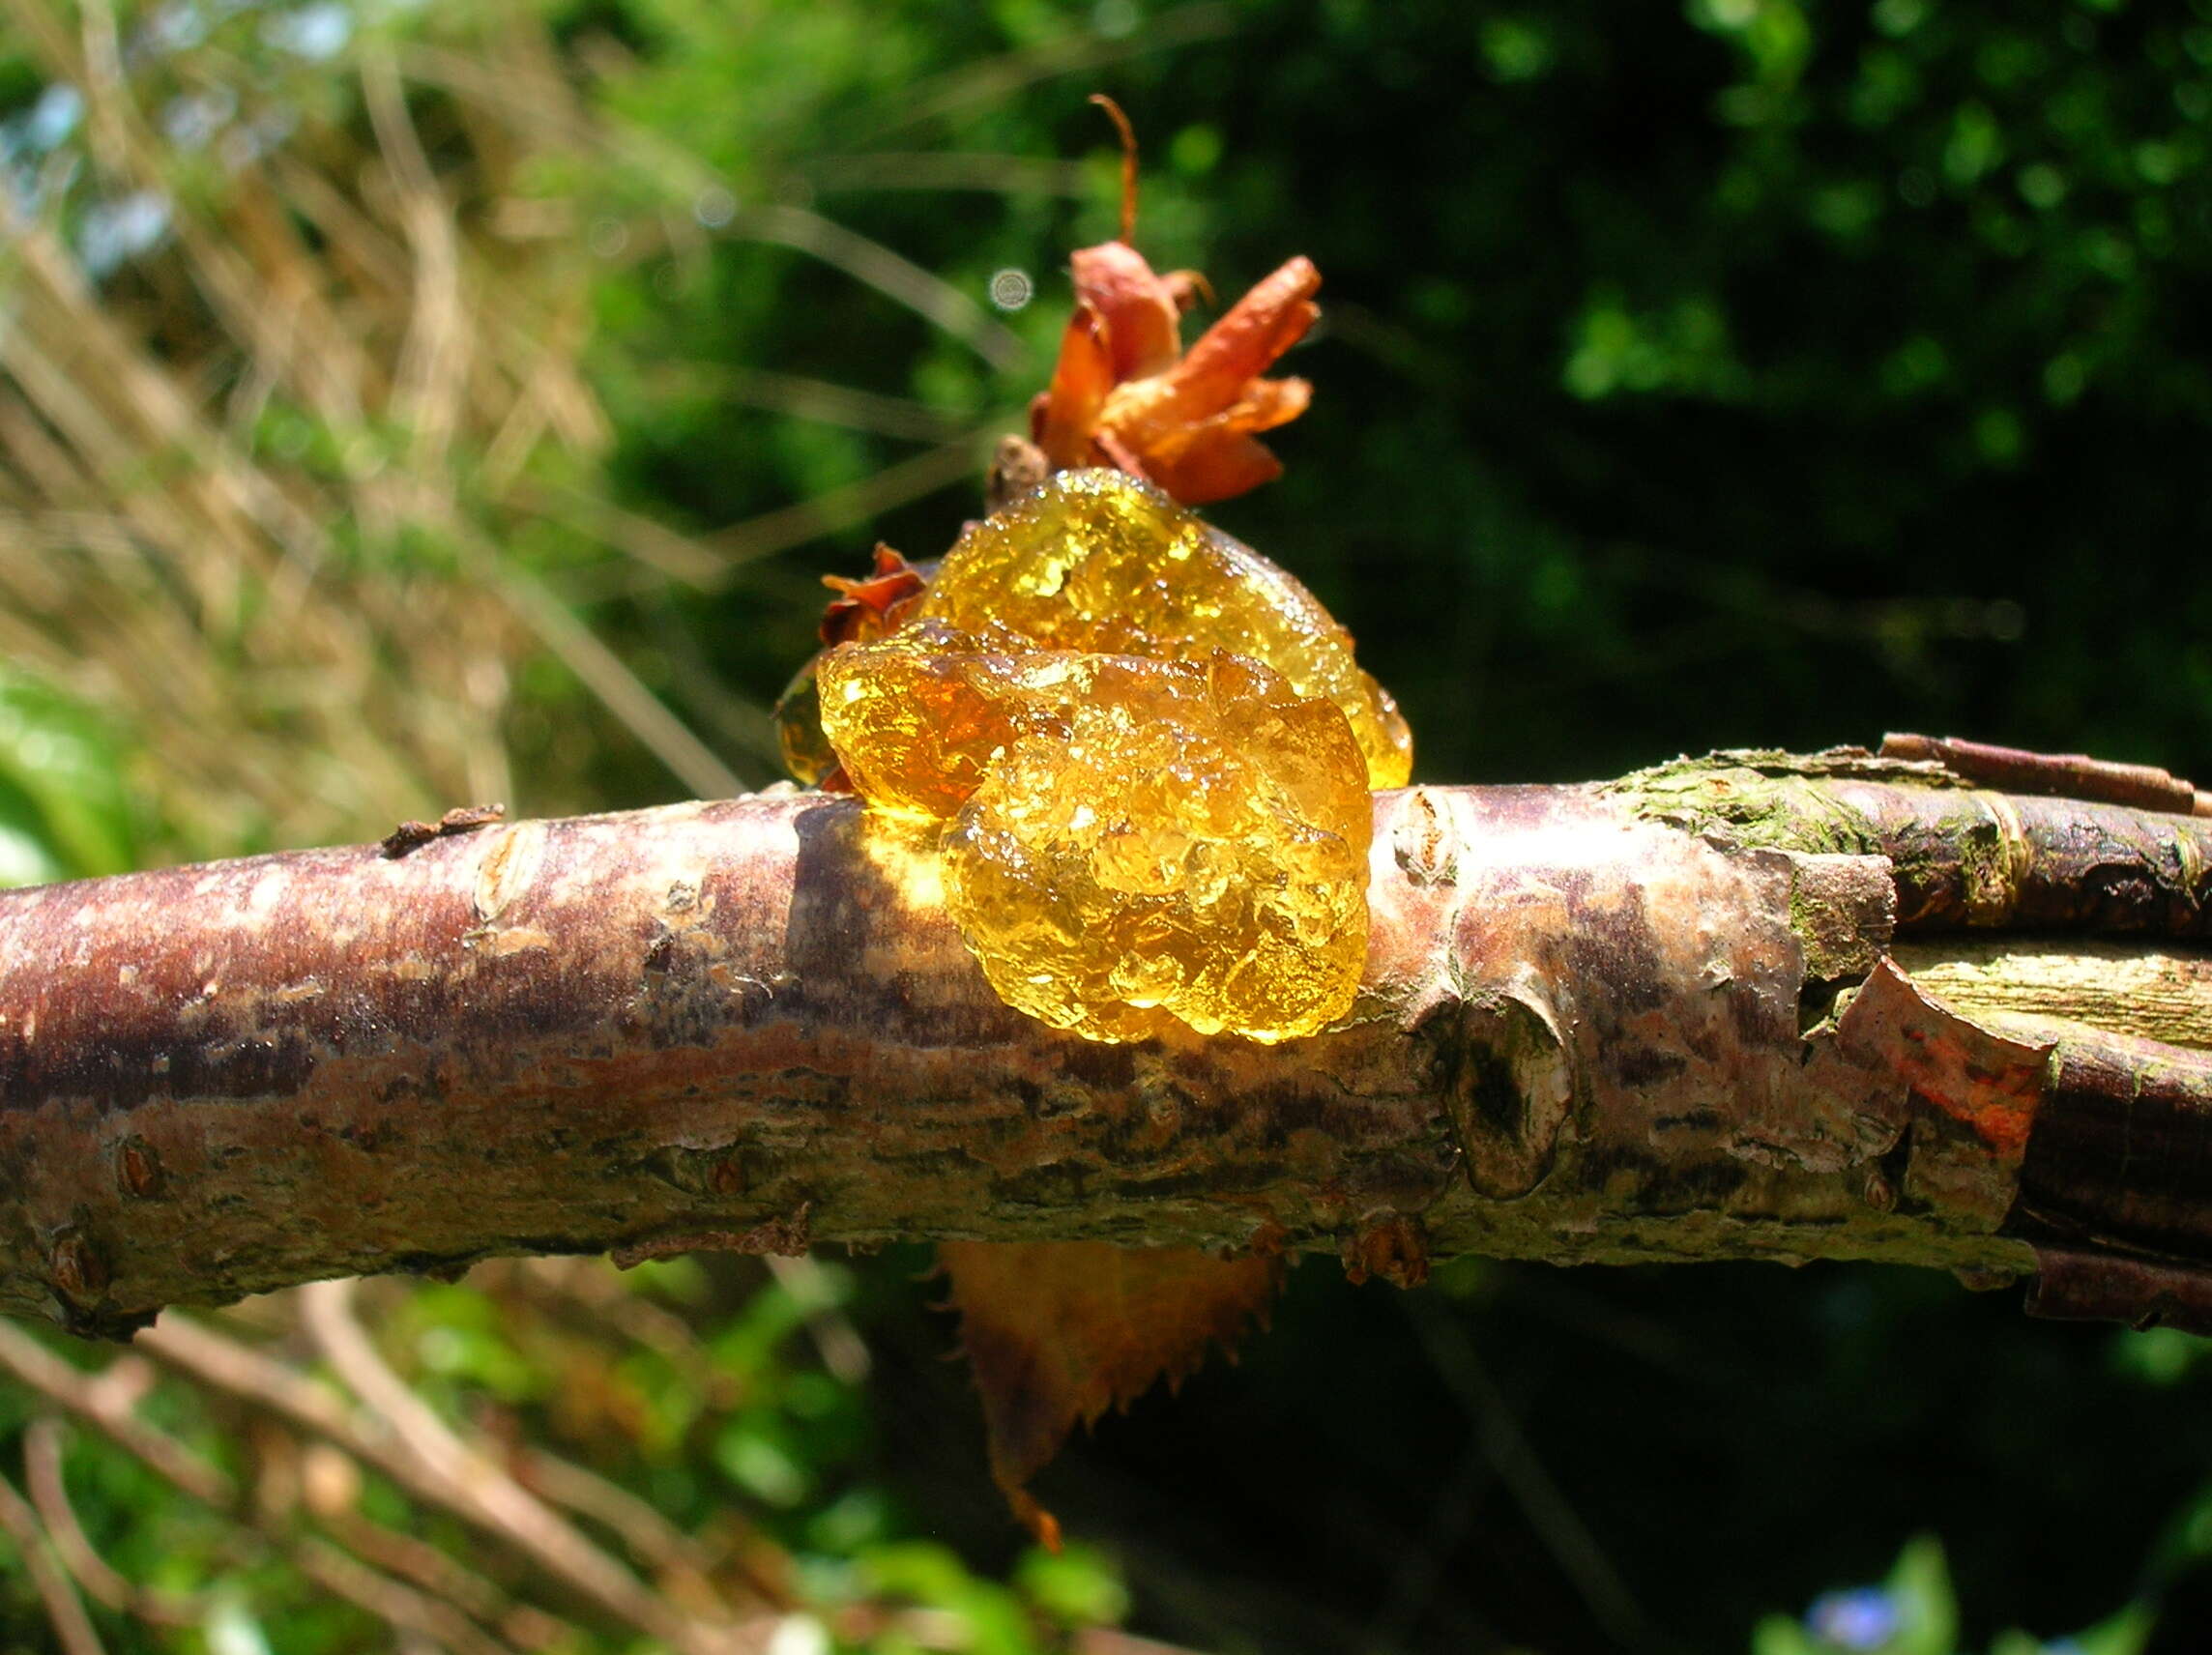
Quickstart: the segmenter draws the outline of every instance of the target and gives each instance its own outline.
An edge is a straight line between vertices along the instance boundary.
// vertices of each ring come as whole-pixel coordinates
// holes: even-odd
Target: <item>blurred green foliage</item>
[[[840,1310],[851,1296],[851,1274],[832,1265],[779,1283],[754,1264],[675,1259],[622,1278],[600,1261],[490,1267],[465,1286],[380,1284],[368,1306],[384,1355],[423,1400],[497,1460],[521,1442],[633,1491],[691,1544],[682,1557],[640,1552],[640,1563],[699,1569],[696,1579],[751,1607],[750,1639],[785,1650],[1050,1655],[1081,1629],[1118,1623],[1129,1606],[1109,1560],[1087,1547],[1027,1558],[1004,1584],[977,1577],[946,1547],[910,1538],[916,1515],[867,1467],[873,1431],[856,1377],[833,1378],[805,1348],[808,1319]],[[92,1547],[124,1580],[170,1598],[165,1624],[111,1611],[96,1617],[112,1649],[322,1652],[379,1646],[377,1618],[303,1577],[294,1547],[310,1538],[335,1540],[391,1568],[374,1538],[403,1535],[440,1547],[477,1576],[472,1594],[455,1594],[494,1632],[562,1653],[651,1647],[591,1625],[559,1591],[538,1600],[527,1571],[417,1490],[287,1434],[248,1397],[171,1381],[125,1380],[106,1353],[54,1336],[46,1344],[113,1382],[151,1384],[139,1415],[248,1488],[249,1520],[184,1498],[132,1456],[81,1428],[67,1437],[60,1480]],[[16,1545],[0,1538],[0,1628],[35,1645],[44,1618]],[[29,1434],[49,1410],[25,1390],[0,1382],[0,1436],[11,1482],[30,1457]],[[274,1355],[296,1344],[282,1295],[218,1324],[218,1333]],[[536,1599],[562,1619],[516,1620],[512,1605]],[[624,1529],[625,1514],[600,1502],[590,1513]]]
[[[43,682],[0,668],[0,886],[25,885],[126,871],[135,865],[134,812],[125,787],[117,745],[89,711]]]
[[[602,354],[634,364],[616,472],[637,500],[713,526],[859,478],[915,450],[884,431],[798,427],[746,405],[744,378],[671,366],[701,357],[846,383],[1001,426],[1035,384],[1059,319],[1064,249],[1111,232],[1108,136],[1074,93],[1096,82],[1124,99],[1150,144],[1140,241],[1158,265],[1205,267],[1227,294],[1299,249],[1324,270],[1328,334],[1294,364],[1320,382],[1315,412],[1281,440],[1291,476],[1220,515],[1321,587],[1412,710],[1432,777],[1539,779],[1613,772],[1669,752],[1740,740],[1814,744],[1923,724],[2187,766],[2204,748],[2212,682],[2203,584],[2184,578],[2207,524],[2194,478],[2212,375],[2189,304],[2212,258],[2202,186],[2212,23],[2199,13],[2063,8],[2033,19],[1987,19],[1930,5],[1804,8],[1783,1],[1658,9],[1288,5],[1160,8],[1121,43],[1080,33],[1120,9],[942,16],[874,6],[866,25],[768,23],[779,95],[755,104],[704,66],[753,26],[749,15],[681,26],[644,8],[609,23],[627,44],[622,97],[675,120],[771,201],[809,203],[980,299],[996,269],[1028,272],[1039,299],[1007,321],[1028,354],[1013,369],[782,247],[739,242],[697,264],[640,267],[602,308]],[[686,610],[698,635],[758,640],[762,660],[717,653],[737,683],[765,696],[804,646],[801,580]],[[850,566],[878,532],[918,556],[943,546],[974,501],[957,493],[856,523],[831,539]],[[958,68],[1044,40],[1097,68],[1038,77]],[[1003,191],[928,189],[947,152],[1007,157]],[[1079,157],[1089,195],[1056,195],[1040,163]],[[1224,38],[1142,48],[1178,29]]]
[[[1112,91],[1147,141],[1140,244],[1159,268],[1200,267],[1227,296],[1298,250],[1324,272],[1325,329],[1291,364],[1318,384],[1314,411],[1277,438],[1288,477],[1217,515],[1318,588],[1407,706],[1432,780],[1579,779],[1726,743],[1817,746],[1902,727],[2212,769],[2212,582],[2203,577],[2212,418],[2212,4],[2077,0],[2013,13],[1927,0],[1690,0],[1686,7],[1284,0],[711,3],[573,0],[543,12],[595,141],[545,144],[488,200],[457,117],[426,78],[409,93],[464,224],[538,247],[589,299],[582,364],[611,434],[604,453],[533,451],[533,485],[588,496],[597,516],[499,516],[499,544],[750,782],[766,781],[759,711],[810,648],[822,571],[859,568],[873,537],[929,556],[976,509],[973,459],[1041,384],[1064,315],[1066,251],[1113,233],[1116,156],[1085,93]],[[738,1557],[754,1529],[790,1556],[809,1622],[777,1655],[826,1646],[1043,1650],[1121,1619],[1210,1650],[1586,1650],[1616,1647],[1588,1582],[1615,1577],[1643,1648],[2163,1655],[2197,1647],[2212,1611],[2212,1372],[2195,1339],[2039,1325],[1937,1278],[1848,1269],[1554,1272],[1464,1262],[1433,1290],[1458,1345],[1322,1263],[1297,1271],[1269,1339],[1072,1450],[1041,1491],[1095,1551],[1023,1556],[987,1482],[970,1398],[906,1254],[828,1275],[876,1354],[865,1385],[835,1377],[806,1344],[808,1303],[735,1265],[647,1266],[619,1289],[685,1330],[661,1344],[616,1335],[613,1304],[549,1316],[508,1277],[391,1295],[385,1352],[445,1417],[556,1444]],[[96,1610],[113,1648],[336,1650],[377,1646],[380,1631],[82,1432],[67,1450],[71,1491],[99,1549],[136,1582],[209,1596],[197,1630],[161,1636]],[[103,872],[177,839],[123,780],[163,761],[115,710],[27,670],[0,654],[0,874],[15,881]],[[0,151],[15,200],[54,214],[117,305],[156,286],[170,214],[221,197],[221,140],[194,147],[181,101],[170,202],[105,184],[65,97],[0,43]],[[211,26],[257,121],[279,87],[342,135],[366,130],[350,76],[364,39],[469,57],[505,27],[494,0],[427,9],[173,1],[128,16],[141,42]],[[677,792],[666,768],[545,653],[520,660],[507,728],[523,806],[643,803]],[[403,461],[405,429],[350,434],[278,396],[252,422],[250,448],[320,479]],[[258,1474],[238,1411],[165,1380],[146,1409],[237,1476]],[[474,579],[438,534],[346,531],[343,558]],[[590,526],[713,549],[711,579],[610,554]],[[1501,1470],[1500,1417],[1572,1515],[1540,1508]],[[29,1401],[0,1386],[0,1465],[13,1476]],[[491,501],[495,469],[473,448],[456,461],[457,499]],[[20,1570],[0,1581],[9,1627],[41,1624]],[[371,1477],[362,1507],[395,1523],[411,1508]],[[1493,1403],[1467,1403],[1470,1350]]]
[[[1752,1655],[1955,1655],[1960,1648],[1958,1606],[1940,1543],[1926,1535],[1909,1542],[1881,1584],[1823,1593],[1802,1619],[1772,1615],[1759,1624],[1752,1640]],[[2140,1605],[2132,1605],[2099,1624],[2078,1634],[2048,1641],[2013,1628],[1998,1635],[1989,1646],[1990,1655],[2140,1655],[2149,1636],[2152,1615]]]

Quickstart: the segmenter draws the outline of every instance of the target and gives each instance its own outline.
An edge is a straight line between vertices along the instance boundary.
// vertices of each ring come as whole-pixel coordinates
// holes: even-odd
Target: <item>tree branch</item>
[[[2182,1268],[2212,1257],[2203,1124],[2212,1091],[2205,967],[2181,941],[2212,930],[2212,820],[2108,802],[1981,791],[1940,763],[1838,752],[1686,760],[1600,787],[1414,789],[1378,796],[1369,967],[1353,1014],[1323,1036],[1277,1046],[1194,1036],[1110,1047],[1058,1035],[997,1002],[936,901],[934,865],[846,799],[788,794],[446,833],[413,848],[303,852],[0,894],[0,1310],[49,1313],[80,1332],[128,1332],[168,1302],[213,1302],[325,1275],[451,1269],[492,1254],[739,1248],[784,1254],[820,1240],[1099,1238],[1134,1245],[1341,1249],[1357,1266],[1412,1278],[1430,1250],[1578,1262],[1858,1256],[2008,1276],[2035,1269],[2038,1247]],[[2118,936],[2172,1002],[2117,1019],[2079,984]],[[2025,1002],[1976,989],[2029,958],[2072,960]],[[2158,1301],[2186,1316],[2189,1294],[2162,1275]]]

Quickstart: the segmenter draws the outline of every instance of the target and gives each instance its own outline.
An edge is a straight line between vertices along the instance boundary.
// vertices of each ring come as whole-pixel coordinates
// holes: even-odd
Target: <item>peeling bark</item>
[[[472,819],[404,845],[303,852],[0,894],[0,1309],[122,1334],[169,1302],[211,1303],[316,1277],[392,1269],[449,1271],[494,1253],[797,1247],[927,1237],[1324,1250],[1397,1280],[1461,1251],[1557,1261],[1880,1258],[2003,1279],[2065,1253],[2059,1304],[2139,1316],[2212,1254],[2212,1060],[2060,986],[2023,1005],[1967,978],[2008,976],[1949,934],[2024,932],[2040,958],[2099,958],[2124,936],[2164,972],[2184,1040],[2212,1019],[2206,967],[2181,942],[2212,931],[2212,820],[2090,800],[1988,793],[1936,760],[1826,755],[1720,754],[1590,788],[1419,788],[1378,796],[1369,966],[1353,1014],[1323,1036],[1277,1046],[1193,1036],[1109,1047],[1056,1034],[998,1003],[935,900],[933,869],[843,798],[789,794],[549,823]]]

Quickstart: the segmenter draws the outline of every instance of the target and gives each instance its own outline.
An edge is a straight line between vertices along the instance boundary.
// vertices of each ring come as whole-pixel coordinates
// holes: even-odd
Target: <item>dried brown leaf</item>
[[[1249,1323],[1263,1321],[1283,1274],[1279,1256],[1253,1256],[1228,1260],[1195,1249],[1129,1249],[1099,1242],[1006,1243],[954,1242],[942,1244],[938,1255],[951,1282],[950,1303],[960,1313],[962,1341],[982,1398],[994,1476],[1019,1517],[1045,1546],[1058,1549],[1060,1525],[1027,1492],[1026,1483],[1053,1458],[1074,1424],[1091,1425],[1110,1408],[1123,1409],[1164,1377],[1173,1387],[1202,1365],[1210,1342],[1232,1350]]]

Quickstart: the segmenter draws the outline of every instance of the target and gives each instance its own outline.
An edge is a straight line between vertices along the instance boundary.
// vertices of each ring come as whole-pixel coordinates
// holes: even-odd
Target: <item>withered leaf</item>
[[[888,544],[879,542],[874,549],[872,574],[857,579],[828,573],[822,577],[823,584],[838,595],[830,601],[820,625],[820,637],[827,647],[849,641],[867,641],[894,629],[901,616],[924,591],[935,568],[934,563],[915,564]]]
[[[1131,247],[1107,243],[1075,255],[1077,299],[1050,387],[1032,406],[1032,436],[1056,469],[1106,463],[1156,482],[1184,505],[1208,504],[1243,492],[1279,475],[1281,465],[1255,434],[1293,421],[1307,405],[1311,388],[1301,379],[1266,379],[1264,371],[1307,332],[1320,313],[1312,299],[1321,277],[1309,259],[1294,257],[1256,286],[1181,356],[1176,355],[1174,292]]]
[[[994,1477],[1018,1516],[1042,1544],[1058,1550],[1060,1525],[1027,1492],[1028,1479],[1049,1463],[1076,1422],[1091,1426],[1110,1408],[1124,1409],[1162,1377],[1175,1386],[1202,1364],[1211,1342],[1232,1352],[1249,1322],[1263,1321],[1283,1274],[1280,1256],[1251,1256],[1228,1261],[1196,1249],[1133,1249],[1094,1242],[1006,1243],[946,1242],[938,1251],[951,1284],[950,1304],[960,1312],[962,1344],[981,1395]]]
[[[1113,241],[1079,249],[1070,258],[1076,298],[1049,387],[1031,405],[1032,439],[1051,469],[1108,465],[1153,482],[1184,505],[1210,504],[1244,492],[1280,475],[1281,464],[1256,434],[1287,423],[1304,411],[1311,390],[1303,379],[1266,379],[1266,370],[1307,333],[1320,314],[1312,300],[1322,278],[1310,259],[1295,256],[1259,283],[1184,352],[1179,323],[1207,283],[1195,271],[1158,275],[1135,247],[1137,140],[1127,118],[1110,97],[1092,95],[1115,124],[1124,148],[1121,234]]]

